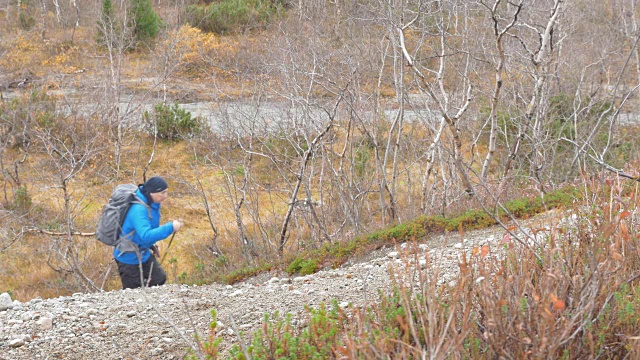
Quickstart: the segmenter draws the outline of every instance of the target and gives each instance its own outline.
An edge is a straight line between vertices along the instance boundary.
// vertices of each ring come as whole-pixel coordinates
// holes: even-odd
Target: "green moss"
[[[359,254],[364,254],[383,246],[412,241],[434,233],[439,233],[451,231],[480,229],[496,225],[496,220],[480,208],[466,211],[453,217],[447,218],[441,215],[425,216],[420,216],[410,221],[387,228],[378,230],[369,234],[356,237],[350,241],[325,244],[319,249],[298,254],[294,259],[288,258],[279,263],[237,270],[225,276],[225,282],[230,283],[238,282],[264,271],[268,271],[274,268],[284,268],[287,273],[292,274],[298,273],[304,275],[314,273],[320,269],[320,264],[329,264],[335,267],[340,266],[350,258]],[[572,187],[558,190],[547,194],[543,197],[530,197],[513,200],[504,204],[507,211],[517,218],[530,217],[553,208],[572,206],[573,202],[580,199],[580,190]],[[503,211],[498,211],[498,217],[502,220],[508,220],[508,215]]]
[[[319,268],[318,261],[314,259],[295,258],[289,265],[286,270],[289,274],[293,274],[298,273],[304,275],[312,274],[318,271]]]
[[[261,273],[270,271],[274,268],[274,264],[263,264],[258,266],[252,267],[248,267],[235,270],[227,274],[222,276],[222,280],[226,283],[231,284],[239,282],[256,275]]]

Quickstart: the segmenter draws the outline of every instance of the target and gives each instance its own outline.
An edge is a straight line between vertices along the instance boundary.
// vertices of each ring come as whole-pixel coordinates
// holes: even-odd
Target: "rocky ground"
[[[294,324],[301,327],[306,323],[305,306],[317,307],[334,299],[344,308],[359,306],[378,299],[378,289],[387,290],[392,283],[389,270],[391,266],[401,267],[405,262],[403,254],[414,246],[402,246],[396,249],[384,248],[361,258],[352,260],[338,269],[329,269],[303,277],[289,277],[282,274],[265,274],[233,286],[217,284],[204,286],[168,285],[153,288],[95,293],[79,293],[72,296],[49,299],[34,299],[23,303],[12,301],[7,294],[0,295],[0,359],[182,359],[194,344],[195,335],[206,337],[211,318],[210,309],[218,311],[218,335],[224,339],[220,347],[223,351],[239,341],[248,341],[249,335],[261,326],[265,314],[292,313]],[[417,248],[417,256],[412,257],[417,266],[441,267],[441,282],[452,282],[457,274],[459,253],[487,244],[491,247],[491,256],[499,256],[505,230],[497,227],[483,230],[446,236],[441,234],[425,238]],[[546,227],[546,217],[529,220],[521,224],[526,227]]]

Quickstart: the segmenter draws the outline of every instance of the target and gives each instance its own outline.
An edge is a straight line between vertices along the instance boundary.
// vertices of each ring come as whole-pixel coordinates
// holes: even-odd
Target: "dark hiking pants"
[[[138,288],[144,286],[152,286],[163,285],[166,281],[167,276],[164,270],[153,255],[151,255],[147,262],[142,264],[142,279],[144,283],[141,285],[140,264],[133,265],[121,263],[116,261],[122,283],[123,289],[132,288]]]

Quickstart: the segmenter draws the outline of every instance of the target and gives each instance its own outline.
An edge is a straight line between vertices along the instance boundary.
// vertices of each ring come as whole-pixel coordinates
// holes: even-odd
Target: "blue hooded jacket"
[[[130,207],[123,223],[121,237],[122,237],[134,231],[133,236],[129,239],[138,246],[142,264],[149,260],[151,254],[149,249],[157,242],[163,240],[173,233],[173,223],[170,222],[160,226],[160,213],[161,203],[150,203],[151,213],[151,219],[147,207],[141,204],[133,203]],[[122,252],[116,247],[113,254],[115,259],[121,263],[134,265],[138,265],[138,255],[134,252]],[[143,194],[139,188],[136,192],[138,199],[148,204],[150,202]]]

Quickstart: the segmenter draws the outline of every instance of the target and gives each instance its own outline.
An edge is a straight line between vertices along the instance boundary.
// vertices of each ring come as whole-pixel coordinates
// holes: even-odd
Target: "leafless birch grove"
[[[271,227],[269,239],[279,232],[281,240],[271,245],[276,248],[286,243],[288,222],[296,223],[294,235],[322,243],[426,213],[448,213],[466,206],[484,205],[489,208],[520,193],[508,189],[530,189],[532,194],[543,194],[597,167],[587,156],[609,157],[619,114],[632,113],[637,81],[632,64],[636,59],[636,38],[609,33],[616,41],[608,41],[593,28],[609,26],[595,15],[608,12],[616,21],[620,16],[628,34],[633,25],[626,8],[634,4],[592,4],[584,2],[556,1],[507,2],[497,1],[371,1],[298,8],[299,16],[285,21],[269,40],[261,70],[285,79],[276,86],[257,90],[269,99],[284,99],[297,119],[271,119],[269,124],[256,119],[228,134],[247,155],[242,162],[265,158],[287,186],[279,189],[278,200],[286,206],[269,212],[274,221],[264,218],[251,226]],[[245,193],[258,191],[261,185],[255,178],[249,177],[231,186]],[[333,102],[338,104],[335,117],[315,118]]]
[[[201,247],[194,247],[197,256],[222,256],[237,248],[248,263],[343,240],[425,214],[446,216],[472,208],[499,209],[504,201],[525,195],[542,195],[602,169],[602,163],[629,170],[637,144],[625,140],[623,127],[638,122],[637,94],[640,83],[640,14],[636,0],[587,1],[583,0],[402,0],[294,1],[270,24],[222,39],[217,34],[207,46],[202,39],[188,44],[176,35],[184,23],[187,2],[153,1],[166,24],[154,46],[144,49],[153,59],[139,66],[124,2],[114,1],[116,16],[99,20],[100,2],[43,0],[38,6],[0,0],[4,23],[18,28],[26,13],[40,21],[32,24],[45,39],[61,28],[68,45],[78,40],[79,32],[90,28],[97,44],[92,55],[101,65],[93,70],[94,82],[77,93],[75,103],[68,94],[66,109],[54,112],[82,130],[44,127],[30,113],[12,109],[3,113],[1,147],[17,151],[2,152],[3,198],[9,204],[23,186],[25,167],[35,153],[47,155],[53,173],[40,173],[38,181],[56,184],[51,195],[61,204],[63,237],[50,242],[56,253],[55,269],[81,274],[83,287],[95,287],[96,275],[82,273],[81,252],[73,248],[74,232],[90,232],[93,224],[82,195],[70,185],[76,177],[95,177],[97,183],[116,183],[139,178],[154,166],[157,142],[150,151],[137,145],[149,136],[141,132],[144,111],[153,111],[150,104],[195,103],[207,109],[198,113],[209,125],[209,131],[182,139],[189,154],[187,165],[171,176],[204,212],[208,223]],[[29,227],[44,228],[13,212],[0,244],[1,252]],[[101,131],[92,136],[86,130],[88,119],[98,122]],[[124,69],[142,68],[145,75],[126,75]],[[9,55],[9,49],[0,46],[0,57]],[[91,111],[81,107],[97,103]],[[223,84],[234,83],[234,91]]]

